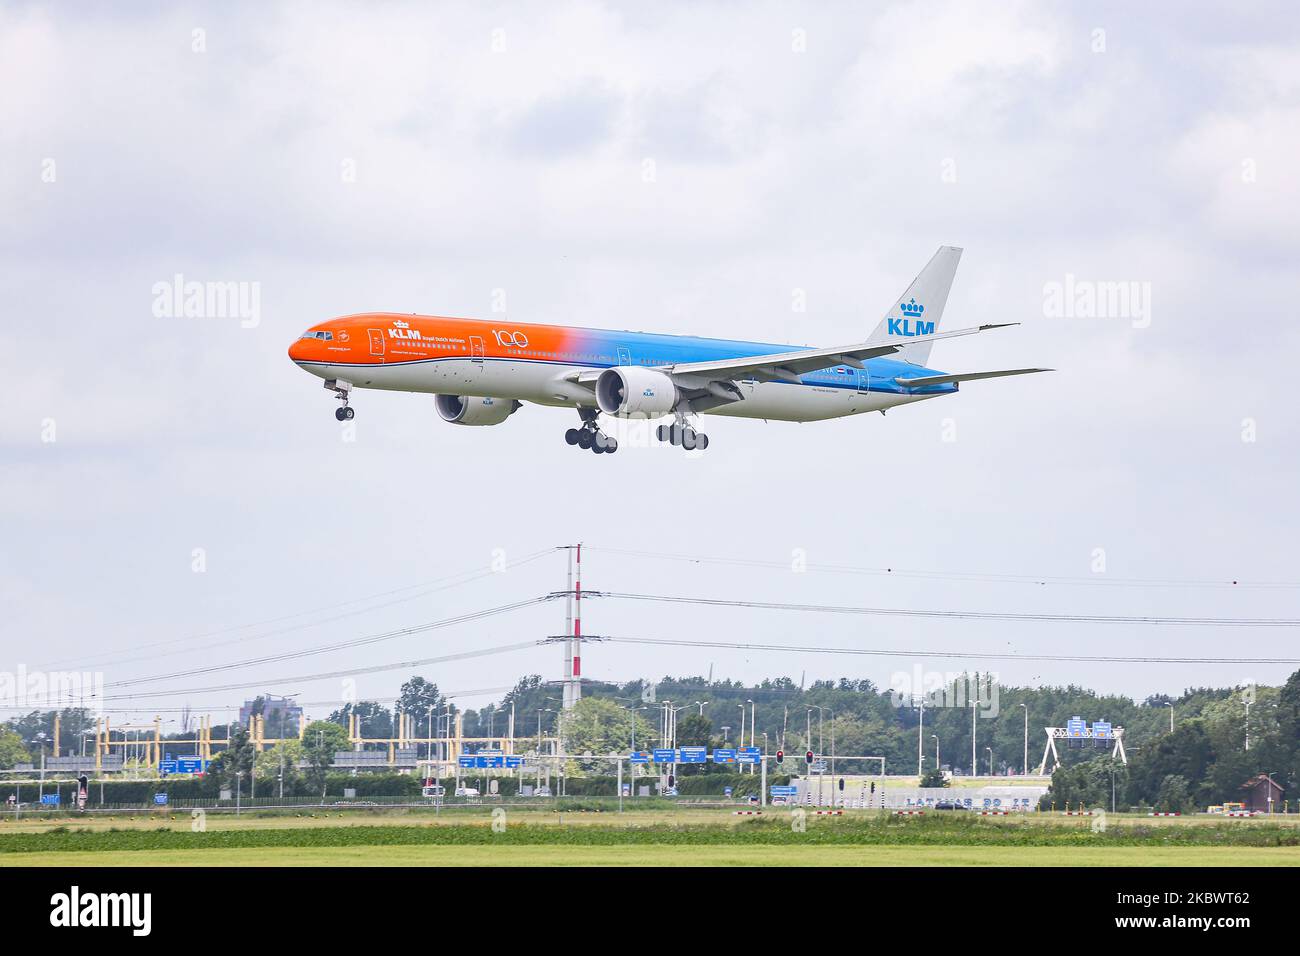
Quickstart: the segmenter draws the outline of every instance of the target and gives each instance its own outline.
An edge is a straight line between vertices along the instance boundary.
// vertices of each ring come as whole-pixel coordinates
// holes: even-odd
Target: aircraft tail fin
[[[933,342],[929,341],[910,346],[905,345],[908,338],[930,335],[938,331],[943,312],[962,252],[961,247],[941,246],[929,262],[880,322],[867,341],[871,344],[889,343],[904,345],[897,357],[914,364],[923,366],[927,363]]]

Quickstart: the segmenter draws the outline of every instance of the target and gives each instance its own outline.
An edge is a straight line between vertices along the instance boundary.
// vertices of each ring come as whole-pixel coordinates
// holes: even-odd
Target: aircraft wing
[[[918,377],[898,377],[893,380],[900,386],[913,388],[1016,375],[1053,371],[1053,369],[1039,368],[1020,369],[952,374]]]
[[[711,361],[661,366],[658,370],[681,380],[690,388],[692,381],[755,379],[762,381],[779,380],[797,382],[799,375],[844,364],[860,369],[867,359],[893,354],[910,345],[973,334],[1018,323],[1001,323],[907,338],[897,343],[861,343],[835,348],[794,351]]]

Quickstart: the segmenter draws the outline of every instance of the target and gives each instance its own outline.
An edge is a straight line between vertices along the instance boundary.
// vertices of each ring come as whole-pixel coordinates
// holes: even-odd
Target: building
[[[1244,792],[1243,800],[1247,810],[1264,813],[1273,812],[1283,812],[1282,802],[1283,788],[1268,776],[1262,773],[1256,775],[1243,784],[1241,788]]]
[[[298,737],[303,713],[302,707],[290,698],[266,696],[260,696],[251,700],[245,701],[239,712],[239,723],[245,727],[249,726],[250,717],[256,714],[263,718],[265,737],[273,739],[288,739]]]

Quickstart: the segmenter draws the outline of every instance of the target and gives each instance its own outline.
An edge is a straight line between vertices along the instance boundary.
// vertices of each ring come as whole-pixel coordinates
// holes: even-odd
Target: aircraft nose
[[[307,348],[303,339],[296,339],[290,346],[288,350],[288,357],[294,361],[304,361],[307,357]]]

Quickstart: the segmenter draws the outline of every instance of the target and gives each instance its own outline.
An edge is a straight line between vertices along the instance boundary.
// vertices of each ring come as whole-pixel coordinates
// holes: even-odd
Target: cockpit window
[[[308,331],[301,336],[302,339],[315,339],[329,341],[333,340],[333,336],[332,332],[326,331]]]

